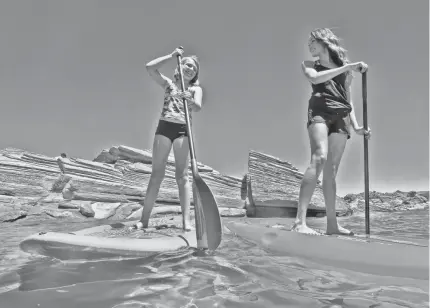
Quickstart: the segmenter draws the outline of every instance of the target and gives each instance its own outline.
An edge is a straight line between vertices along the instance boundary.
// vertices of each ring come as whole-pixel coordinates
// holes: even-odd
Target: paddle
[[[189,116],[188,108],[185,98],[183,100],[189,144],[191,163],[193,178],[193,195],[196,225],[197,247],[201,249],[207,248],[214,251],[220,244],[222,237],[222,231],[221,220],[216,200],[211,190],[199,174],[197,166],[197,162],[195,153],[192,133]],[[177,58],[181,83],[182,91],[185,91],[185,86],[182,71],[182,59],[179,54]]]
[[[369,197],[369,177],[368,154],[368,139],[364,135],[364,165],[365,187],[365,223],[366,235],[370,236],[370,220]],[[366,131],[368,130],[367,115],[367,71],[362,74],[362,88],[363,110],[363,124]]]

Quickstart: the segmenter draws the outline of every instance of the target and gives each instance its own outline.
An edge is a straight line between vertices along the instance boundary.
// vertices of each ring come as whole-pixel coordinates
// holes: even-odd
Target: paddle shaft
[[[194,148],[194,144],[191,127],[189,116],[189,112],[187,102],[186,104],[186,99],[183,99],[184,109],[185,114],[186,126],[189,142],[190,156],[192,168],[192,172],[194,177],[198,174],[196,157]],[[182,57],[178,54],[177,58],[179,70],[179,74],[181,82],[181,86],[183,93],[185,90],[185,85],[182,72]]]
[[[370,217],[369,196],[369,167],[368,160],[369,162],[368,155],[368,139],[363,135],[364,145],[364,159],[365,193],[365,223],[366,235],[370,235]],[[363,110],[363,124],[366,131],[368,130],[367,111],[367,71],[362,74],[362,88]]]
[[[186,127],[188,135],[190,153],[191,163],[192,172],[194,181],[193,186],[193,195],[195,216],[196,230],[197,244],[197,248],[201,249],[205,249],[208,247],[206,235],[206,225],[205,221],[204,210],[202,206],[199,202],[199,195],[198,189],[195,184],[196,180],[200,177],[198,173],[197,163],[195,155],[194,144],[191,126],[188,107],[186,100],[187,99],[183,99],[184,110],[185,114],[186,123]],[[179,74],[181,82],[181,88],[184,93],[185,90],[185,85],[182,72],[182,57],[178,54],[177,58]]]

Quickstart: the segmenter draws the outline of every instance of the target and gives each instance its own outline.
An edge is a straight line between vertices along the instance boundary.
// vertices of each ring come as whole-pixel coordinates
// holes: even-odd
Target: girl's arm
[[[155,59],[151,61],[146,64],[146,68],[149,74],[155,81],[158,84],[164,88],[170,79],[159,72],[160,67],[164,65],[165,63],[174,58],[178,55],[182,55],[183,51],[181,48],[178,48],[170,54]]]
[[[352,109],[352,110],[349,116],[353,128],[356,134],[360,135],[364,135],[368,139],[370,138],[371,130],[368,126],[368,130],[365,130],[363,126],[359,126],[359,125],[356,119],[354,108],[352,101],[350,101],[350,102]]]
[[[351,98],[351,89],[352,79],[353,77],[351,73],[348,77],[347,77],[345,86],[347,90],[347,99],[350,104],[352,109],[349,116],[350,116],[351,123],[354,130],[355,131],[359,129],[360,127],[358,124],[355,114],[355,111],[353,102]]]
[[[202,107],[202,103],[203,93],[202,88],[199,86],[193,86],[190,90],[192,91],[187,91],[180,97],[186,99],[188,103],[188,108],[195,112],[196,112],[200,111]]]
[[[350,104],[352,108],[352,111],[350,113],[350,118],[352,126],[354,130],[355,131],[359,130],[361,128],[358,123],[355,115],[354,106],[351,100],[350,103]]]
[[[335,77],[352,69],[351,64],[347,64],[341,67],[322,71],[318,72],[313,68],[314,62],[312,61],[303,61],[302,64],[302,70],[305,76],[312,84],[316,84],[323,83]]]
[[[370,137],[371,131],[369,127],[367,131],[363,127],[358,124],[355,114],[355,111],[353,103],[351,99],[351,91],[352,75],[349,75],[346,81],[347,94],[347,98],[352,108],[352,109],[349,116],[352,127],[357,135],[365,135],[368,140]]]

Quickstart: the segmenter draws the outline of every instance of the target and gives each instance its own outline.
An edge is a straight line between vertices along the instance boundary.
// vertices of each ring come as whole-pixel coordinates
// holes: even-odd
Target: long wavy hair
[[[187,56],[182,58],[181,64],[183,64],[187,59],[191,59],[195,62],[197,69],[196,74],[193,79],[189,81],[189,84],[192,86],[196,86],[200,85],[199,81],[200,63],[198,57],[195,55],[190,55],[192,56]],[[175,70],[174,75],[175,76],[173,76],[176,81],[178,81],[180,77],[179,74],[179,68],[178,66]]]
[[[333,62],[340,67],[350,62],[347,56],[347,50],[340,45],[340,38],[333,33],[329,28],[317,28],[311,32],[311,36],[318,42],[323,44],[327,49],[330,57]],[[349,70],[346,75],[350,75],[351,73]]]

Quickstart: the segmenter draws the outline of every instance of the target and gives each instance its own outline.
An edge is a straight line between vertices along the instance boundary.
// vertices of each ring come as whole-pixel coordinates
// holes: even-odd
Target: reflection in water
[[[7,256],[14,255],[26,261],[21,261],[16,269],[3,270],[0,279],[0,299],[1,307],[28,307],[67,308],[84,307],[99,308],[197,307],[201,308],[206,307],[326,307],[425,307],[428,303],[428,281],[373,276],[324,266],[293,257],[273,255],[253,244],[228,234],[215,254],[198,255],[196,250],[188,248],[168,253],[162,253],[146,258],[104,260],[87,262],[64,262],[54,259],[28,256],[20,253],[14,248],[18,240],[13,244],[6,245]],[[27,227],[28,234],[36,232],[34,227]],[[75,231],[88,226],[76,225]],[[347,223],[354,227],[353,217]],[[416,225],[412,224],[416,233]],[[389,226],[384,230],[388,230],[393,226]]]

